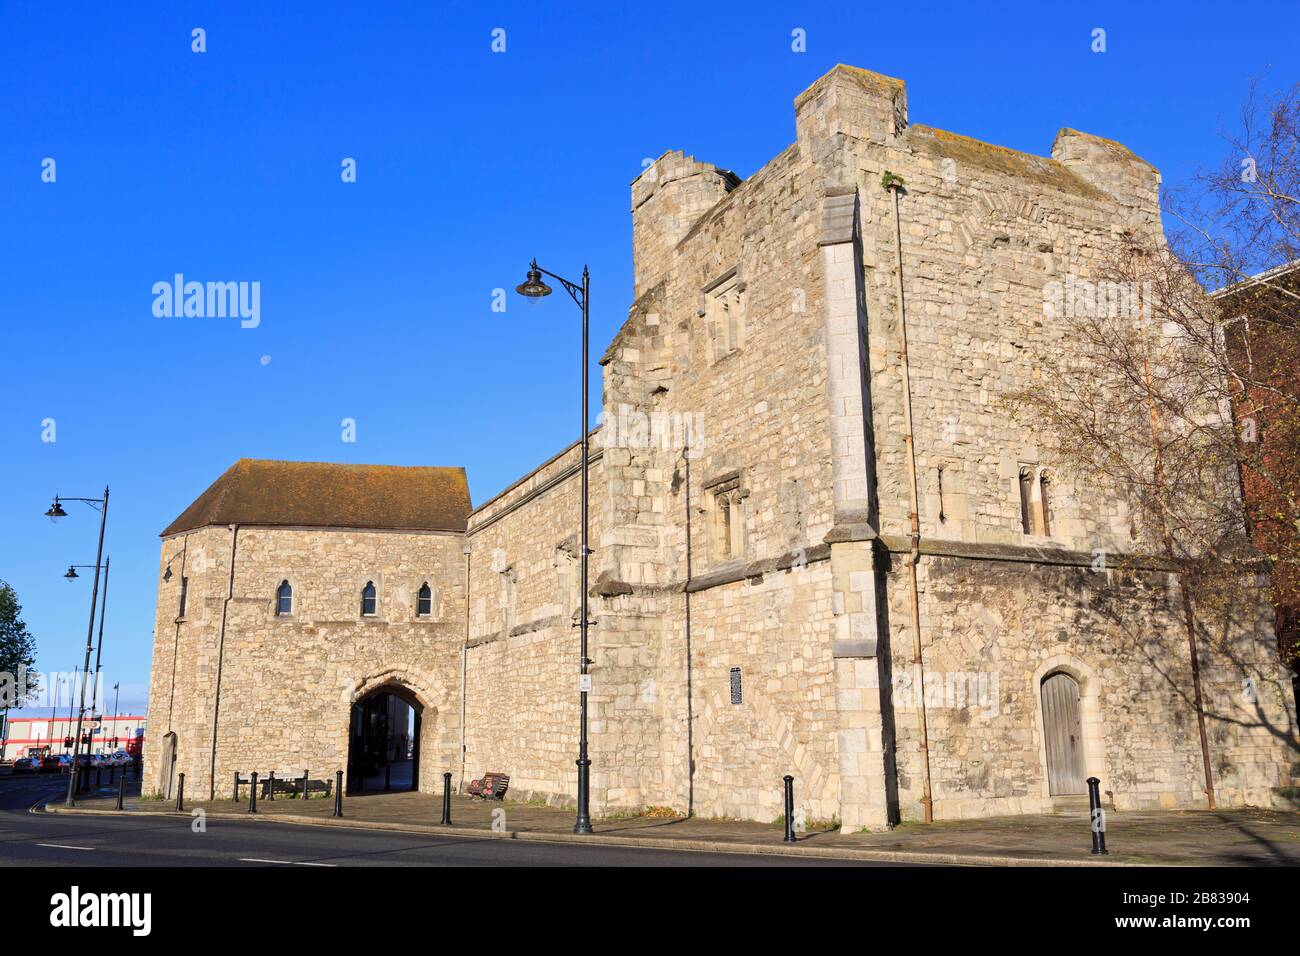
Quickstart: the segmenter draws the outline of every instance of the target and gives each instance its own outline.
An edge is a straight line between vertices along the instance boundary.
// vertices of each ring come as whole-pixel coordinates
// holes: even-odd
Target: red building
[[[64,714],[54,717],[13,717],[6,722],[0,747],[3,759],[11,761],[36,749],[55,755],[73,752],[72,738],[76,731],[77,717]],[[81,752],[104,753],[125,750],[134,757],[139,755],[144,741],[146,717],[142,715],[120,715],[116,717],[111,716],[87,717],[82,724],[83,734],[89,733],[89,746],[80,747]]]
[[[1216,294],[1223,310],[1229,361],[1238,378],[1233,410],[1242,452],[1241,482],[1249,534],[1260,553],[1274,556],[1270,573],[1280,652],[1293,672],[1300,670],[1300,568],[1295,560],[1300,553],[1296,493],[1300,486],[1300,263],[1299,259],[1230,286]]]

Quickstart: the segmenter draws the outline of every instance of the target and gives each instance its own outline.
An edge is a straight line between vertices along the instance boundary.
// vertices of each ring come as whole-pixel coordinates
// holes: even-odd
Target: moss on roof
[[[1104,198],[1104,193],[1055,160],[990,144],[968,137],[927,126],[914,124],[908,127],[906,134],[908,142],[920,151],[934,153],[957,162],[1011,177],[1024,177],[1087,198]]]
[[[844,64],[838,64],[796,97],[794,104],[797,112],[804,103],[830,84],[836,76],[846,77],[863,88],[873,92],[884,93],[890,96],[906,88],[903,80],[872,71]]]
[[[1091,141],[1124,158],[1141,163],[1151,169],[1155,169],[1154,165],[1139,156],[1126,146],[1117,141],[1064,126],[1057,134],[1058,139],[1064,135],[1074,136]]]
[[[470,510],[470,499],[465,469],[456,467],[412,467],[241,459],[229,468],[161,533],[164,537],[206,526],[235,524],[269,526],[330,527],[382,530],[432,530],[464,532]]]

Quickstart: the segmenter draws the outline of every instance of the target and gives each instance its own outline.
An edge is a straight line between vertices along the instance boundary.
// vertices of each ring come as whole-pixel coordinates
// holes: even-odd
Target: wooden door
[[[1049,788],[1051,796],[1086,794],[1083,739],[1080,712],[1080,693],[1078,683],[1070,675],[1058,672],[1050,675],[1043,681],[1041,690]]]
[[[163,736],[158,768],[158,784],[157,791],[165,794],[168,799],[173,797],[174,769],[176,758],[176,751],[177,735],[173,732],[167,732]]]

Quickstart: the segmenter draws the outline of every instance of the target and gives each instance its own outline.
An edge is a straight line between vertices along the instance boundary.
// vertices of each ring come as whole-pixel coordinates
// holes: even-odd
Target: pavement
[[[799,859],[935,865],[1059,866],[1174,865],[1209,866],[1300,866],[1300,813],[1257,810],[1109,811],[1106,820],[1109,856],[1093,856],[1087,811],[906,824],[882,833],[843,833],[829,826],[800,833],[795,844],[784,843],[782,825],[725,820],[646,815],[597,819],[592,836],[573,835],[573,810],[511,801],[491,803],[453,795],[450,827],[440,826],[442,797],[416,793],[369,793],[345,797],[343,818],[332,818],[333,798],[259,800],[257,815],[249,814],[246,800],[186,801],[184,815],[176,815],[171,804],[130,795],[123,811],[114,811],[115,793],[105,791],[79,800],[76,809],[47,805],[51,814],[81,814],[136,818],[155,815],[182,821],[201,809],[207,818],[256,826],[274,825],[376,831],[446,838],[473,838],[522,843],[571,844],[663,852],[686,851],[779,858],[786,863]]]
[[[845,865],[845,861],[819,858],[794,859],[737,852],[700,852],[660,845],[649,847],[494,839],[443,830],[434,833],[388,830],[359,825],[346,828],[294,825],[272,816],[206,815],[201,822],[189,813],[114,812],[95,808],[96,797],[70,811],[44,812],[45,804],[61,802],[66,777],[21,776],[0,781],[0,868],[19,866],[88,867],[224,867],[295,868],[443,866],[534,867],[538,866],[747,867],[821,867]],[[899,866],[875,861],[852,861],[849,866]]]

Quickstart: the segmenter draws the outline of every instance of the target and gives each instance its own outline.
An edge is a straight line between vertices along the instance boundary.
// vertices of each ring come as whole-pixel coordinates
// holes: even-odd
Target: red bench
[[[510,779],[508,775],[496,772],[488,772],[480,779],[472,780],[467,789],[470,797],[477,797],[487,800],[502,800],[507,789]]]

